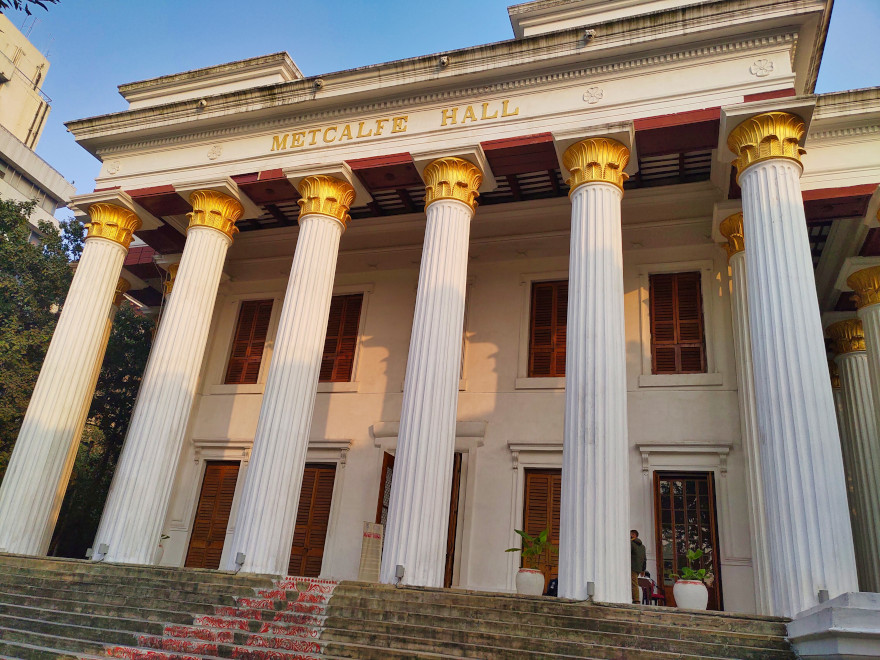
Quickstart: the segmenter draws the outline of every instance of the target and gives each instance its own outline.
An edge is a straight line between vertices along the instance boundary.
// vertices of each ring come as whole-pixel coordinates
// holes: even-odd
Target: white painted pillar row
[[[770,573],[767,543],[765,509],[756,408],[749,319],[742,213],[736,213],[721,222],[720,231],[729,240],[725,247],[728,254],[732,282],[731,291],[731,307],[737,370],[741,433],[746,466],[746,480],[756,607],[759,614],[770,613],[769,579]]]
[[[140,219],[129,210],[112,204],[98,203],[89,207],[88,235],[29,404],[0,489],[0,551],[36,555],[46,554],[71,473],[86,416],[90,406],[109,334],[108,320],[122,266],[133,234],[141,225]]]
[[[93,558],[122,563],[152,564],[157,549],[179,457],[195,395],[222,270],[242,208],[238,201],[222,193],[203,189],[192,193],[190,199],[193,209],[173,293],[168,300],[146,367],[129,427],[95,540]]]
[[[405,571],[401,584],[441,587],[443,583],[460,371],[461,345],[466,289],[469,231],[482,174],[476,166],[463,159],[443,158],[429,164],[423,174],[426,184],[426,227],[403,396],[400,425],[380,575],[382,583],[396,583],[395,568],[401,564]]]
[[[594,600],[606,602],[631,603],[628,476],[629,470],[626,401],[625,339],[621,215],[622,186],[630,151],[621,143],[606,138],[593,138],[573,144],[564,154],[564,165],[571,173],[571,229],[567,329],[565,413],[561,503],[559,565],[559,597],[587,599],[589,581],[595,584]]]
[[[835,359],[839,374],[843,403],[843,411],[847,433],[841,441],[849,485],[850,506],[854,511],[853,532],[860,591],[880,593],[880,434],[865,339],[862,322],[858,319],[848,319],[831,325],[827,329],[828,336],[834,341]]]
[[[745,120],[731,132],[727,143],[736,154],[743,204],[747,287],[758,427],[770,563],[771,614],[791,617],[819,603],[819,592],[826,590],[831,598],[858,589],[842,458],[834,407],[826,364],[824,343],[799,180],[802,171],[799,142],[806,130],[802,118],[774,111]]]
[[[285,574],[288,568],[327,326],[340,239],[349,218],[348,211],[355,196],[354,188],[346,182],[325,175],[305,178],[299,186],[302,197],[296,248],[268,373],[256,434],[238,511],[232,552],[228,553],[227,569],[238,569],[237,554],[244,553],[243,572]]]

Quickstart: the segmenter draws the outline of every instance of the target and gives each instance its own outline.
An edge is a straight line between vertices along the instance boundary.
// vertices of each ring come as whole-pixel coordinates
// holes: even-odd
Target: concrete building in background
[[[880,646],[878,423],[880,393],[880,89],[814,93],[832,5],[830,0],[539,0],[509,8],[515,39],[305,78],[285,52],[120,86],[129,110],[68,123],[79,144],[104,162],[94,191],[74,200],[91,224],[82,258],[0,491],[0,548],[35,555],[46,551],[103,350],[109,311],[122,273],[134,298],[164,300],[162,316],[95,544],[94,559],[328,577],[357,579],[363,551],[384,530],[381,568],[368,577],[384,582],[512,592],[519,565],[517,528],[534,535],[547,528],[560,553],[543,558],[548,579],[558,574],[560,596],[630,602],[629,529],[640,530],[650,570],[672,605],[674,580],[690,549],[703,549],[702,565],[712,573],[709,609],[798,617],[789,632],[806,658],[846,654],[827,622],[842,613],[857,644]],[[824,328],[833,341],[839,378],[831,382]],[[147,245],[129,250],[133,235]]]
[[[34,152],[50,112],[50,99],[40,90],[50,63],[39,51],[13,24],[5,15],[0,14],[0,198],[25,202],[35,201],[36,205],[30,219],[35,230],[41,220],[58,224],[54,217],[57,208],[68,203],[76,188]]]

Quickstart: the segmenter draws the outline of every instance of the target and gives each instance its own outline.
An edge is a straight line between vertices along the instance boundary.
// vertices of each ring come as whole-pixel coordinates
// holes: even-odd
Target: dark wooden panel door
[[[394,464],[394,456],[386,451],[383,456],[383,461],[380,478],[380,486],[377,507],[376,523],[384,526],[387,522],[388,509],[390,504],[390,498]]]
[[[540,470],[528,468],[525,472],[525,487],[523,520],[524,530],[527,534],[534,536],[549,528],[548,537],[552,544],[558,548],[561,504],[561,470],[557,469]],[[545,593],[550,580],[558,577],[558,553],[549,550],[540,560],[540,568],[545,573]]]
[[[239,462],[208,461],[206,466],[196,514],[185,563],[186,567],[215,569],[219,568],[239,470]]]
[[[456,452],[454,456],[450,503],[447,537],[447,546],[445,562],[444,587],[447,588],[452,587],[454,567],[454,556],[456,540],[460,493],[461,479],[462,453]]]
[[[306,464],[303,478],[288,571],[289,575],[308,577],[318,577],[321,571],[331,505],[336,468],[335,464]]]
[[[709,588],[708,610],[722,610],[720,559],[718,547],[717,522],[714,488],[714,475],[710,472],[696,472],[674,473],[654,472],[655,519],[657,564],[661,575],[656,577],[656,582],[664,589],[667,605],[675,606],[673,594],[674,579],[670,577],[670,573],[680,574],[680,568],[687,565],[686,552],[691,549],[703,549],[703,557],[694,565],[694,569],[707,568],[715,577]]]

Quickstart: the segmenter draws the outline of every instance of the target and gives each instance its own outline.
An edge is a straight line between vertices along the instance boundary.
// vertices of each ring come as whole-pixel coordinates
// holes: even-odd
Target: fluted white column
[[[73,466],[83,427],[94,392],[96,380],[109,336],[108,320],[119,277],[132,235],[141,225],[137,216],[123,207],[100,203],[89,207],[91,220],[82,253],[32,395],[0,489],[0,549],[7,552],[44,555],[47,551]]]
[[[622,184],[626,176],[622,171],[629,159],[628,149],[621,143],[606,138],[593,138],[573,144],[564,154],[564,164],[571,173],[571,227],[567,327],[565,411],[559,551],[559,597],[587,599],[587,582],[595,583],[594,600],[619,603],[631,603],[628,475],[629,471],[626,402],[625,340],[621,217]]]
[[[349,219],[348,210],[354,199],[354,189],[346,182],[325,175],[305,178],[299,185],[302,196],[297,243],[268,374],[259,420],[238,513],[232,552],[228,553],[228,569],[235,570],[238,552],[246,557],[240,569],[245,572],[284,574],[288,567],[327,325],[340,238]]]
[[[750,536],[756,605],[759,614],[770,613],[769,580],[770,573],[766,531],[765,506],[760,458],[760,449],[757,422],[749,320],[748,301],[742,220],[742,213],[737,213],[725,219],[720,226],[721,233],[729,240],[726,245],[732,282],[731,293],[731,307],[739,393],[741,433],[746,467],[746,480],[750,528]]]
[[[443,583],[460,371],[461,340],[466,289],[469,231],[482,174],[476,166],[462,159],[446,158],[432,162],[425,170],[427,221],[405,381],[399,433],[380,575],[382,583],[395,583],[395,567],[400,564],[406,569],[401,584],[440,587]]]
[[[242,210],[237,200],[215,191],[195,191],[190,198],[193,210],[174,288],[164,312],[146,367],[126,438],[95,540],[93,558],[122,563],[151,564],[159,542],[175,472],[194,398],[225,257]]]
[[[862,591],[880,593],[880,433],[878,427],[862,322],[855,318],[832,324],[826,331],[833,342],[841,387],[846,434],[841,443],[847,475],[847,481],[851,483],[850,504],[854,510],[853,533],[860,587]]]
[[[805,130],[803,119],[787,113],[765,113],[741,123],[729,136],[728,145],[736,153],[743,204],[744,232],[749,248],[746,252],[746,272],[757,414],[770,557],[771,613],[790,617],[818,604],[819,591],[827,590],[831,598],[858,589],[840,443],[825,359],[825,351],[799,179],[801,172],[799,141]]]

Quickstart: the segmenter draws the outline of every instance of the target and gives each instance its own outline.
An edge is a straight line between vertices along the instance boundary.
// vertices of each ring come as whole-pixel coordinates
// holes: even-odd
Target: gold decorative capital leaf
[[[737,181],[746,168],[755,163],[774,158],[784,158],[801,162],[801,156],[807,152],[799,146],[807,127],[802,117],[786,112],[767,112],[745,120],[732,130],[728,138],[728,147],[737,157],[734,164],[737,169]]]
[[[196,190],[190,194],[190,200],[193,210],[187,215],[189,219],[189,228],[200,226],[213,228],[225,234],[231,239],[238,230],[235,224],[241,217],[243,213],[243,208],[239,201],[232,196],[213,190]]]
[[[829,360],[828,363],[832,389],[839,389],[841,385],[839,373],[835,360]]]
[[[463,202],[475,210],[479,187],[482,183],[483,177],[481,170],[475,165],[467,160],[455,157],[436,159],[426,167],[423,174],[423,178],[426,184],[425,206],[442,199],[453,199]]]
[[[163,284],[163,293],[166,298],[172,292],[174,283],[179,266],[179,263],[176,263],[168,265],[167,270],[168,275]]]
[[[135,213],[123,207],[107,203],[94,203],[87,209],[91,221],[85,225],[87,232],[86,239],[96,237],[103,238],[118,243],[127,250],[131,242],[133,233],[141,228],[141,220]]]
[[[346,181],[325,175],[307,176],[301,180],[298,186],[301,198],[298,202],[300,209],[299,218],[311,214],[319,214],[328,216],[337,220],[345,227],[350,219],[348,212],[355,198],[355,189]]]
[[[118,280],[113,300],[113,305],[117,307],[121,304],[125,293],[131,288],[131,284],[124,278],[120,277]]]
[[[743,215],[741,211],[728,217],[722,221],[719,227],[720,233],[728,240],[724,246],[727,252],[729,260],[735,254],[744,250],[743,221]]]
[[[615,140],[607,138],[590,138],[578,142],[567,148],[563,156],[563,164],[571,173],[571,177],[566,181],[572,192],[579,186],[586,183],[597,182],[611,183],[622,190],[624,182],[628,179],[628,175],[623,171],[629,160],[630,154],[628,148],[623,144]]]
[[[834,352],[839,355],[853,352],[866,350],[864,333],[861,320],[854,318],[834,323],[825,329],[828,336],[834,342]]]
[[[855,294],[855,298],[858,308],[862,308],[871,305],[880,303],[880,266],[873,266],[852,273],[847,279],[847,285],[852,288]]]

